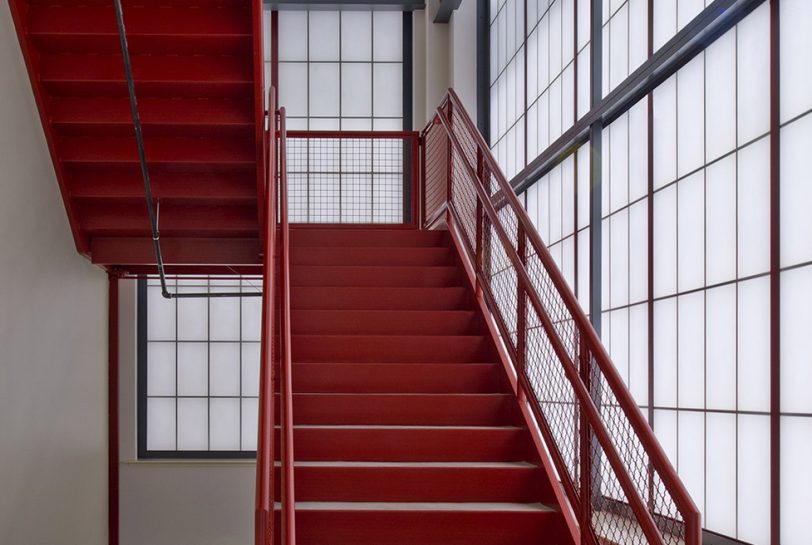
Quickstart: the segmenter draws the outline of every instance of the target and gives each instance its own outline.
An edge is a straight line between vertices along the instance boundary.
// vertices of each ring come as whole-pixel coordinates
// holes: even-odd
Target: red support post
[[[113,545],[119,544],[119,427],[118,423],[119,411],[119,361],[118,357],[119,345],[119,277],[114,273],[108,273],[108,421],[108,544]]]

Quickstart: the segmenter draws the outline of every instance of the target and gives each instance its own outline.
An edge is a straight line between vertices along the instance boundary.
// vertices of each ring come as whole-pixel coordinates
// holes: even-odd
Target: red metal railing
[[[453,89],[437,110],[436,115],[423,132],[423,227],[445,218],[467,258],[517,376],[520,397],[535,418],[578,524],[576,539],[587,545],[614,544],[698,545],[702,542],[699,513],[548,251]]]
[[[269,127],[265,134],[267,183],[265,189],[263,246],[263,283],[259,417],[257,451],[257,475],[255,529],[255,545],[271,545],[274,541],[274,506],[275,500],[274,465],[275,451],[274,376],[279,374],[280,420],[281,498],[281,534],[284,545],[293,545],[295,541],[295,506],[291,364],[290,287],[286,121],[285,108],[274,111],[275,97],[272,88],[269,101]],[[275,320],[277,310],[279,321]]]
[[[411,131],[290,131],[288,135],[288,169],[290,176],[290,219],[293,224],[386,224],[392,227],[417,227],[417,193],[419,182],[419,133]]]

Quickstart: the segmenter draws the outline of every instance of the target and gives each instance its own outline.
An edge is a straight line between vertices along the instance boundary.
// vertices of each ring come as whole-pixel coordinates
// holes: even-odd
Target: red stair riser
[[[493,467],[489,466],[470,467],[450,466],[418,466],[403,464],[399,466],[374,467],[344,466],[296,466],[295,471],[297,501],[391,502],[550,502],[553,496],[540,469],[534,466]],[[280,469],[276,466],[276,486],[278,491]]]
[[[411,545],[525,545],[533,543],[557,544],[566,543],[565,532],[559,515],[551,512],[447,511],[432,510],[420,511],[324,511],[298,510],[297,515],[297,544],[302,545]]]
[[[333,393],[337,392],[378,393],[492,393],[506,391],[506,387],[500,379],[501,370],[494,364],[402,364],[320,363],[302,364],[294,363],[292,380],[294,392]]]
[[[526,461],[531,458],[529,438],[525,429],[512,427],[349,427],[298,427],[294,428],[294,456],[297,461],[358,461],[381,462],[489,462]],[[277,450],[279,445],[278,439],[275,443]]]
[[[290,257],[291,265],[340,265],[363,266],[373,265],[384,266],[440,266],[452,264],[452,256],[448,248],[439,247],[403,247],[395,248],[373,247],[331,247],[292,247]]]
[[[314,286],[326,287],[454,287],[463,285],[463,273],[455,266],[433,267],[397,267],[363,266],[359,267],[345,266],[291,266],[291,287]]]
[[[297,393],[294,397],[294,424],[299,425],[357,425],[496,426],[517,424],[515,401],[511,394],[433,394],[390,394],[328,393],[313,394]],[[274,403],[278,411],[278,394]]]
[[[432,231],[401,229],[389,229],[377,227],[367,229],[349,228],[298,228],[292,227],[290,234],[291,246],[295,248],[332,246],[343,247],[374,247],[393,248],[416,247],[449,247],[450,242],[446,231]]]
[[[293,309],[331,310],[335,309],[362,310],[452,310],[473,309],[474,305],[469,293],[464,287],[429,288],[367,287],[315,287],[294,287],[291,291],[291,304]]]
[[[293,335],[327,334],[332,335],[453,335],[469,335],[482,333],[484,327],[478,315],[473,311],[399,311],[387,310],[373,311],[325,310],[295,310],[292,314]]]
[[[317,362],[340,362],[377,363],[394,362],[401,363],[424,362],[440,362],[479,363],[495,361],[495,354],[490,339],[480,336],[386,336],[380,335],[362,336],[295,335],[292,339],[292,349],[296,361],[300,363]]]

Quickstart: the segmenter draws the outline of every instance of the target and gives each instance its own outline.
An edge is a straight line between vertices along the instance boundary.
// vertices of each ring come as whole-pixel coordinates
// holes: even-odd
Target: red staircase
[[[296,535],[298,544],[444,544],[563,544],[572,542],[510,385],[448,232],[395,229],[293,228],[290,237],[294,440],[296,495]]]
[[[258,182],[261,178],[263,109],[261,2],[238,0],[123,0],[123,10],[154,196],[160,204],[160,223],[166,263],[190,265],[253,265],[259,270]],[[77,249],[101,266],[154,264],[148,220],[116,20],[112,0],[9,0]]]

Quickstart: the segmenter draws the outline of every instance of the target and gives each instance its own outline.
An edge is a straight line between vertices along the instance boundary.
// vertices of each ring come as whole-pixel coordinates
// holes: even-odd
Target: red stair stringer
[[[476,273],[470,263],[464,258],[465,254],[461,236],[452,216],[447,214],[447,225],[460,265],[464,268],[468,280],[475,293],[475,301],[494,344],[500,362],[509,381],[523,420],[530,434],[546,475],[550,483],[554,483],[552,487],[559,506],[574,543],[581,543],[580,530],[575,514],[570,507],[569,501],[563,488],[559,486],[555,468],[552,460],[549,456],[538,426],[530,408],[527,403],[526,396],[520,389],[519,382],[509,357],[499,339],[498,329],[488,308],[481,291],[477,287]]]

